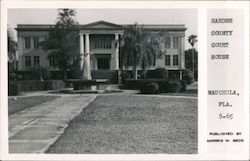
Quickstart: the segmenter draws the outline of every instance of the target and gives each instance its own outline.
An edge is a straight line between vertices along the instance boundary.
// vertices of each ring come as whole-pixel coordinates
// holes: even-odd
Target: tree
[[[188,41],[192,47],[193,49],[194,47],[195,43],[196,45],[197,39],[197,35],[191,35],[188,37]],[[194,74],[194,52],[192,52],[192,70]],[[195,50],[191,50],[193,51]]]
[[[198,53],[196,49],[194,48],[190,49],[189,49],[185,51],[185,65],[186,69],[189,69],[194,75],[195,80],[197,80],[198,66]],[[193,71],[194,69],[194,73]]]
[[[78,62],[74,61],[77,56],[79,57],[79,53],[78,46],[79,42],[78,27],[77,28],[78,23],[75,18],[76,16],[76,11],[72,9],[58,9],[58,12],[57,21],[55,26],[50,28],[49,34],[45,41],[41,44],[44,50],[49,52],[48,59],[54,58],[56,62],[56,66],[63,72],[64,79],[67,79],[67,71],[71,69],[72,65],[78,64],[79,66]]]
[[[124,44],[122,48],[121,49],[121,64],[125,66],[126,67],[130,65],[134,66],[133,67],[133,79],[137,79],[138,75],[137,68],[140,65],[143,70],[145,76],[145,69],[149,66],[153,65],[155,62],[157,54],[158,53],[160,52],[160,46],[159,39],[156,38],[159,36],[150,36],[149,32],[145,31],[143,27],[144,26],[140,26],[136,23],[133,25],[131,25],[126,28],[125,31],[123,38]]]
[[[8,58],[9,72],[12,72],[13,71],[15,67],[16,59],[17,44],[14,38],[13,32],[10,26],[11,25],[8,25],[7,30],[8,47]]]

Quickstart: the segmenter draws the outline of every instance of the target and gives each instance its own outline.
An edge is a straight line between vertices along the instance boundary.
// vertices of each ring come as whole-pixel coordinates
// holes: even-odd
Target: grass
[[[194,97],[198,97],[198,90],[196,89],[188,89],[184,92],[176,93],[160,93],[160,95],[177,96],[183,96]]]
[[[99,96],[76,117],[70,122],[69,126],[59,139],[48,149],[47,153],[82,154],[117,154],[148,153],[189,154],[193,154],[197,153],[197,99],[156,97],[132,95],[102,95],[104,96]]]
[[[56,98],[58,98],[58,96],[31,96],[29,97],[12,97],[8,98],[8,114],[10,115],[23,110],[45,102],[52,100]]]

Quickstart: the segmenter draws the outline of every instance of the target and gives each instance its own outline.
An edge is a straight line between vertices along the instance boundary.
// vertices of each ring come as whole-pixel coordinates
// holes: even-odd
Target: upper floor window
[[[34,48],[38,49],[39,47],[39,38],[38,37],[34,37],[33,40],[34,44]]]
[[[170,66],[170,55],[165,55],[165,65]]]
[[[105,41],[100,41],[102,40],[95,42],[94,46],[95,44],[94,48],[97,49],[103,48],[108,49],[112,48],[111,47],[111,42]]]
[[[95,49],[111,49],[112,45],[111,46],[113,38],[114,37],[110,37],[109,35],[96,35],[92,37],[93,46],[91,46]]]
[[[179,47],[179,38],[178,37],[174,37],[173,40],[173,48],[176,49]]]
[[[173,65],[178,65],[179,63],[179,55],[173,55]]]
[[[25,49],[30,49],[30,37],[25,37]]]
[[[171,48],[171,39],[172,38],[168,37],[166,39],[166,48]]]
[[[31,65],[31,57],[29,56],[25,56],[25,65],[26,67],[30,67]]]
[[[34,56],[34,66],[37,67],[40,65],[40,57],[38,56]]]

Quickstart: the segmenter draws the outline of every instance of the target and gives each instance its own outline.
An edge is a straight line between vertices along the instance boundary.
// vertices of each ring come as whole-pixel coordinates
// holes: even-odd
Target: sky
[[[101,20],[106,21],[117,24],[133,24],[136,22],[139,24],[184,24],[187,29],[186,32],[186,36],[185,49],[189,49],[191,47],[187,40],[188,36],[192,34],[197,35],[197,9],[75,9],[77,12],[76,19],[79,24],[86,24]],[[18,24],[55,24],[58,11],[55,9],[8,9],[8,23],[12,28],[16,37],[16,32],[14,28],[16,28]]]

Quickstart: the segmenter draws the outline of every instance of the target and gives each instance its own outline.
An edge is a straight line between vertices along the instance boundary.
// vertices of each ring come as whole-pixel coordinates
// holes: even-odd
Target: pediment
[[[115,24],[109,22],[103,21],[98,21],[96,22],[92,22],[94,23],[87,24],[82,27],[87,28],[94,28],[101,29],[99,28],[106,29],[113,29],[120,28],[123,26]]]

